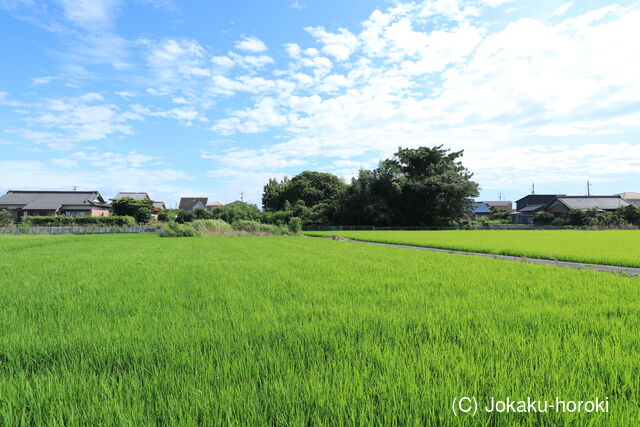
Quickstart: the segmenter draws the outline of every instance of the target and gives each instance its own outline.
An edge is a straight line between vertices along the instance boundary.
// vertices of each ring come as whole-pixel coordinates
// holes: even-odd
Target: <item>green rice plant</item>
[[[639,425],[640,392],[640,280],[605,273],[300,237],[218,236],[188,239],[161,239],[154,235],[24,236],[0,236],[0,425],[523,425]],[[471,395],[486,406],[491,398],[583,400],[608,397],[609,413],[488,413],[454,416],[452,399]]]
[[[448,230],[446,231],[372,231],[308,232],[304,234],[316,236],[330,237],[336,235],[343,238],[384,243],[388,243],[487,253],[576,262],[634,267],[640,267],[640,230]]]

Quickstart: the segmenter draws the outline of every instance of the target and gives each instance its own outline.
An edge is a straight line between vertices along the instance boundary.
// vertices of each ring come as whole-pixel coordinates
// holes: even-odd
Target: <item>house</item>
[[[478,219],[484,218],[489,216],[492,212],[489,206],[488,206],[482,202],[474,202],[473,211],[473,218],[477,220]]]
[[[489,217],[493,211],[492,208],[499,210],[505,210],[509,212],[513,210],[511,201],[480,201],[474,202],[473,215],[474,219],[479,219]]]
[[[539,194],[530,194],[516,201],[516,211],[511,213],[511,222],[517,224],[532,224],[535,214],[543,211],[547,204],[551,202],[560,196],[565,196],[563,195]]]
[[[151,200],[148,193],[144,192],[120,192],[116,195],[108,200],[114,201],[121,200],[119,199],[126,198],[131,198],[137,200]]]
[[[484,201],[482,202],[490,208],[494,208],[498,210],[504,210],[509,212],[513,211],[513,203],[510,201]]]
[[[30,191],[10,190],[0,198],[0,209],[7,209],[13,216],[14,221],[19,217],[32,216],[70,216],[74,217],[83,216],[108,216],[111,210],[111,205],[106,202],[98,191]]]
[[[225,205],[225,204],[219,201],[215,201],[213,202],[207,203],[205,207],[209,212],[211,212],[215,209]]]
[[[164,202],[159,201],[154,201],[152,204],[152,210],[154,214],[156,214],[162,210],[166,209]]]
[[[202,208],[203,210],[207,204],[208,198],[204,197],[184,197],[180,199],[179,206],[179,210],[191,211]]]
[[[617,195],[615,196],[566,196],[558,197],[546,205],[544,211],[552,213],[557,216],[564,217],[568,216],[570,210],[576,209],[581,210],[596,209],[603,212],[614,211],[622,207],[628,206],[630,203]]]
[[[617,195],[631,204],[638,206],[640,206],[640,193],[636,192],[624,192]]]

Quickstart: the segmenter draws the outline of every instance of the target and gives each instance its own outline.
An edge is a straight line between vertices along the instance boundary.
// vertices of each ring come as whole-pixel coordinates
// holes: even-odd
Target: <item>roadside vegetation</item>
[[[639,280],[602,273],[313,239],[278,237],[162,239],[150,235],[51,236],[0,236],[0,331],[0,425],[354,425],[638,425],[640,338],[640,289]],[[475,396],[482,402],[494,397],[581,400],[609,397],[609,414],[485,414],[454,418],[450,408],[453,397]]]
[[[275,236],[300,234],[301,230],[300,222],[299,218],[292,218],[287,226],[271,225],[249,220],[237,220],[230,224],[224,221],[217,219],[199,219],[186,223],[182,223],[171,221],[164,225],[160,237],[192,237],[222,235],[261,235],[265,236],[270,235]]]
[[[444,231],[358,231],[304,232],[309,235],[329,237],[334,235],[350,239],[385,243],[389,243],[486,253],[588,263],[640,267],[640,230],[464,230],[448,230]]]

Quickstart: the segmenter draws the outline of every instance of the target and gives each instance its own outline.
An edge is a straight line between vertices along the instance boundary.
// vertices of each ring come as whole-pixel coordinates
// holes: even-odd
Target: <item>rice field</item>
[[[447,230],[445,231],[357,231],[307,232],[306,234],[317,236],[331,236],[335,235],[351,239],[384,243],[390,243],[477,252],[597,264],[617,265],[628,267],[640,267],[640,230],[609,230],[595,231],[573,230]]]
[[[543,424],[638,425],[640,421],[640,280],[609,274],[460,256],[298,237],[246,237],[160,238],[154,235],[0,236],[0,425],[352,425],[539,425]],[[609,398],[609,413],[483,413],[454,417],[451,401],[467,395],[487,404],[489,398],[589,400]]]

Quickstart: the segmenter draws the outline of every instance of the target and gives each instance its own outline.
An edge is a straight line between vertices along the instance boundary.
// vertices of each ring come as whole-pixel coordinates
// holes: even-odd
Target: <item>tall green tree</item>
[[[135,218],[137,223],[145,223],[150,222],[152,210],[152,201],[148,200],[138,200],[128,197],[123,198],[112,202],[112,204],[114,215],[121,216],[131,216]]]
[[[434,147],[420,147],[416,149],[399,148],[393,158],[381,161],[379,167],[371,171],[360,171],[358,178],[354,180],[342,199],[340,205],[340,219],[346,224],[392,226],[428,226],[452,224],[467,217],[472,207],[473,202],[472,198],[478,195],[478,184],[471,179],[473,174],[464,167],[459,159],[464,152],[451,152],[441,146]]]

